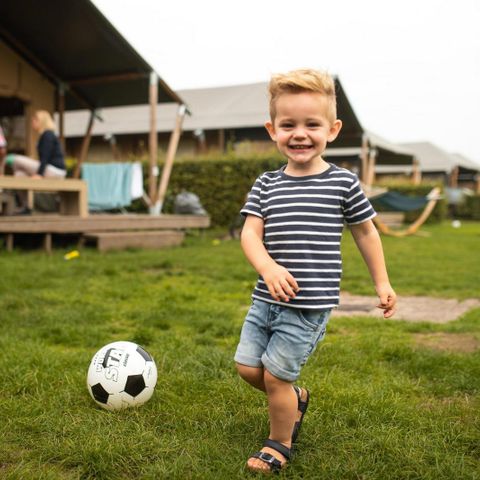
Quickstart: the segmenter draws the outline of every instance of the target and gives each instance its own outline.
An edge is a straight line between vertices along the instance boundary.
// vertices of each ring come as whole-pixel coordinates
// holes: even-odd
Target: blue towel
[[[132,174],[132,164],[115,162],[102,164],[86,163],[82,165],[82,178],[87,182],[88,188],[88,202],[89,210],[94,211],[106,210],[124,207],[130,205],[132,200],[131,194]]]

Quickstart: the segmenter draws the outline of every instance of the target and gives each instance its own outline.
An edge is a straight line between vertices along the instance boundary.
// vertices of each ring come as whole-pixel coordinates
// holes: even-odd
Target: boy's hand
[[[377,307],[384,310],[383,314],[384,318],[389,318],[395,314],[396,308],[396,295],[390,284],[384,284],[376,287],[377,294],[379,298],[380,302]]]
[[[266,284],[271,295],[276,301],[280,301],[289,302],[289,300],[295,298],[296,294],[300,289],[294,277],[290,274],[286,268],[276,263],[273,262],[261,272],[261,275]]]

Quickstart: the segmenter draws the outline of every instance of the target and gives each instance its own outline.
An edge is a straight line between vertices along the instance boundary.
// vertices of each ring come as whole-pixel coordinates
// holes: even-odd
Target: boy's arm
[[[384,317],[389,318],[395,313],[396,295],[390,284],[386,268],[381,240],[377,230],[371,220],[362,223],[349,226],[356,244],[360,251],[366,263],[375,286],[377,294],[380,300],[378,307],[384,310]]]
[[[288,302],[290,298],[294,298],[299,289],[295,278],[289,273],[287,269],[275,262],[268,253],[263,243],[264,224],[263,219],[254,215],[248,215],[241,233],[241,244],[246,257],[265,282],[272,297],[277,301],[283,301]]]

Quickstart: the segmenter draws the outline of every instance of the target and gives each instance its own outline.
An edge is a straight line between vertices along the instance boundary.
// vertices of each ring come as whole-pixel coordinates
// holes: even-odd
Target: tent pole
[[[368,172],[366,176],[366,184],[369,188],[370,187],[372,186],[375,180],[375,170],[377,151],[375,148],[372,148],[369,153],[368,162],[368,169],[367,167]]]
[[[361,160],[361,173],[360,178],[363,184],[367,182],[368,168],[368,139],[367,135],[363,132],[362,138],[360,158]]]
[[[177,150],[182,128],[183,121],[186,113],[186,105],[179,105],[174,129],[170,137],[166,158],[159,185],[155,203],[150,210],[150,214],[157,215],[161,213],[165,197],[174,160]]]
[[[65,114],[64,116],[65,110],[65,84],[62,82],[58,82],[58,101],[59,123],[59,137],[62,149],[65,155],[65,145],[64,122]]]
[[[149,93],[150,113],[149,151],[149,165],[148,188],[148,195],[151,204],[155,203],[156,187],[158,172],[158,168],[157,164],[158,160],[158,148],[157,125],[157,114],[158,92],[158,77],[155,72],[151,72],[150,77]]]
[[[78,161],[73,174],[73,178],[80,178],[81,167],[85,160],[87,156],[89,148],[94,121],[96,115],[95,110],[91,110],[87,130],[82,143],[80,154]]]
[[[24,113],[25,119],[25,154],[30,157],[34,157],[35,153],[33,131],[31,124],[32,122],[32,118],[34,114],[34,110],[31,103],[25,105]]]
[[[415,185],[420,185],[421,181],[421,176],[422,178],[420,167],[418,160],[414,159],[413,161],[412,178],[412,183]]]
[[[451,170],[449,178],[449,186],[452,188],[457,188],[458,186],[459,167],[457,166],[456,166]]]

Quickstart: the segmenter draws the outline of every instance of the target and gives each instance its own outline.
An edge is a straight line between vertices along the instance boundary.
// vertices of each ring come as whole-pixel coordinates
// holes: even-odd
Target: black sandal
[[[258,451],[249,458],[256,458],[267,464],[270,471],[270,473],[279,473],[284,467],[279,459],[268,453],[260,451]],[[290,460],[291,454],[291,449],[287,447],[281,443],[267,438],[262,446],[271,448],[275,450],[281,454],[285,457],[287,461]],[[249,469],[256,472],[259,470]]]
[[[298,409],[301,413],[300,419],[296,422],[295,422],[292,434],[292,444],[296,442],[298,437],[299,432],[303,421],[304,416],[307,410],[310,398],[310,393],[306,388],[305,390],[307,395],[306,400],[302,400],[301,397],[302,389],[297,386],[293,386],[298,399]]]

